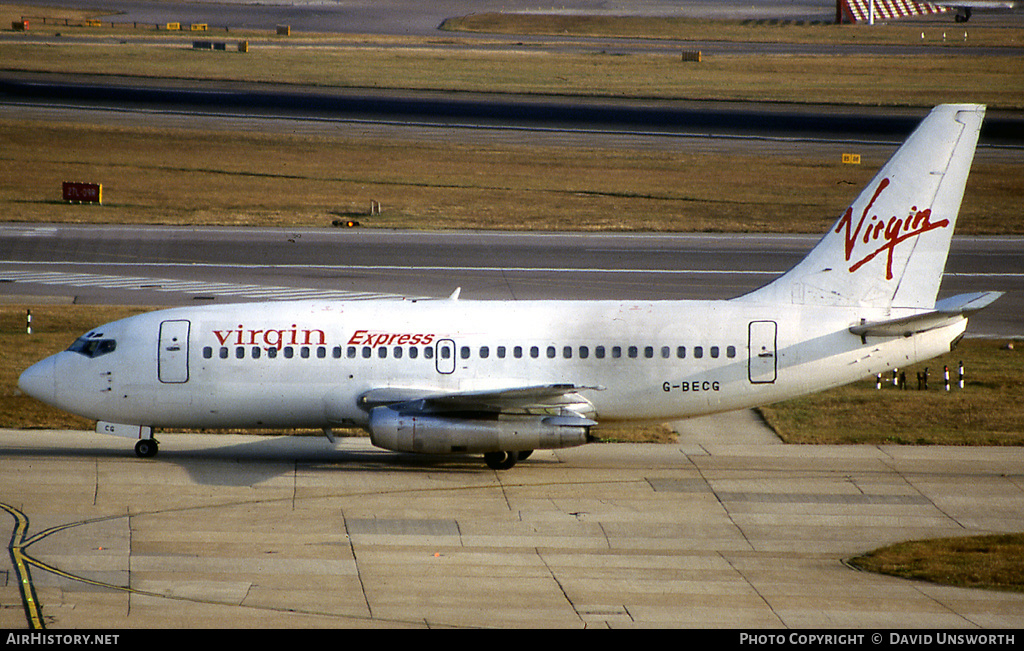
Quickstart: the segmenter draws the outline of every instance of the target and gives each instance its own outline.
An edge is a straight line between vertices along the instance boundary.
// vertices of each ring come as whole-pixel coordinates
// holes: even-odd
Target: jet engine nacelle
[[[597,422],[578,416],[504,416],[492,419],[478,418],[454,418],[431,414],[404,413],[385,406],[375,408],[370,412],[369,426],[372,443],[378,447],[395,451],[425,453],[470,453],[505,452],[572,447],[588,442],[589,430]]]

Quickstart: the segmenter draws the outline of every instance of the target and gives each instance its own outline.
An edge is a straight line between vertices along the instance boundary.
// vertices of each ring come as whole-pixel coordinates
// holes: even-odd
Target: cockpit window
[[[87,335],[80,338],[73,343],[67,351],[79,353],[90,358],[95,358],[113,352],[116,348],[116,340],[112,339],[106,339],[99,335]]]

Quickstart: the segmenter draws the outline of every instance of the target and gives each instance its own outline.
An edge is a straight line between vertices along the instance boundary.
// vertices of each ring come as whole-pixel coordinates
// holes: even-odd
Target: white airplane
[[[984,11],[1012,11],[1019,10],[1024,7],[1024,3],[1019,0],[953,0],[948,2],[944,1],[934,2],[936,6],[953,8],[957,12],[954,17],[955,22],[960,23],[967,22],[971,17],[974,9],[978,9]]]
[[[729,301],[459,301],[458,290],[446,300],[304,301],[177,308],[139,315],[95,328],[64,351],[35,364],[20,375],[19,386],[27,395],[96,421],[98,432],[137,438],[136,453],[145,458],[158,452],[153,428],[321,428],[333,442],[332,427],[367,428],[373,445],[395,451],[446,454],[482,453],[491,468],[508,468],[534,451],[586,444],[598,422],[633,421],[661,422],[761,405],[837,386],[946,353],[964,335],[968,316],[1002,295],[992,291],[935,301],[984,112],[979,105],[943,105],[934,109],[801,263],[766,287]]]

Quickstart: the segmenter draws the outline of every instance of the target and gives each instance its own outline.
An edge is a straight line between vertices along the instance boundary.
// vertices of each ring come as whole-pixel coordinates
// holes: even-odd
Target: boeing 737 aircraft
[[[931,3],[941,7],[950,7],[956,10],[954,21],[959,23],[966,22],[971,18],[974,9],[978,9],[984,11],[1009,11],[1020,10],[1024,5],[1020,0],[952,0],[948,2],[944,0],[940,0],[939,2]]]
[[[995,291],[935,301],[984,113],[983,105],[943,105],[934,109],[801,263],[765,287],[729,301],[470,301],[453,296],[437,300],[392,299],[367,302],[283,302],[177,308],[140,315],[94,328],[63,351],[28,368],[19,379],[20,389],[39,400],[97,421],[97,432],[137,438],[136,453],[146,458],[158,452],[153,428],[322,428],[332,441],[332,428],[357,426],[369,431],[373,445],[395,451],[444,454],[482,453],[491,468],[508,468],[534,451],[586,444],[596,424],[618,421],[661,422],[761,405],[840,385],[946,353],[964,334],[968,316],[999,297]]]

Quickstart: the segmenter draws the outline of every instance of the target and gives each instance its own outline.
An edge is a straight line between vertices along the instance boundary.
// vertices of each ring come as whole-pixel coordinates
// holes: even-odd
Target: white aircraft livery
[[[96,431],[135,438],[138,456],[156,455],[155,428],[321,428],[333,442],[332,427],[358,427],[368,429],[373,445],[393,451],[444,454],[482,453],[490,468],[508,468],[535,450],[575,446],[589,442],[594,425],[619,421],[661,422],[766,404],[847,383],[948,352],[965,332],[968,316],[1002,295],[991,291],[935,301],[985,109],[977,105],[942,105],[934,109],[799,265],[761,289],[734,299],[705,301],[459,300],[457,289],[448,299],[385,299],[369,301],[296,301],[178,308],[147,313],[97,327],[62,352],[34,364],[19,377],[19,388],[37,399],[98,422]]]

